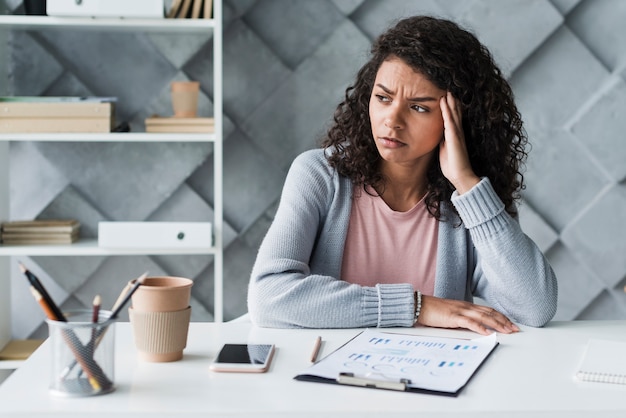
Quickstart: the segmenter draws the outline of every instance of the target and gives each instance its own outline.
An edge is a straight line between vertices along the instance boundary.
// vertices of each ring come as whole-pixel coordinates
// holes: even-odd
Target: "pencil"
[[[32,287],[36,289],[47,306],[52,312],[54,315],[53,319],[58,321],[67,322],[67,321],[63,313],[55,303],[37,277],[31,272],[21,263],[18,262],[20,269],[29,281]]]
[[[99,316],[101,305],[101,295],[96,295],[92,303],[92,323],[97,324],[99,320]],[[98,346],[99,342],[99,331],[95,325],[91,330],[91,338],[88,344],[88,348],[92,354],[92,356]],[[77,363],[77,360],[74,360],[70,365],[65,368],[61,374],[61,379],[66,378]],[[83,370],[78,371],[78,376],[81,376]]]
[[[63,338],[74,355],[76,360],[87,374],[88,380],[92,387],[97,391],[102,390],[102,386],[110,386],[111,382],[105,377],[97,363],[91,358],[87,357],[80,351],[79,347],[83,347],[80,341],[72,331],[68,329],[61,330]],[[44,298],[42,294],[33,286],[31,286],[31,292],[36,301],[39,303],[48,319],[55,321],[59,320],[51,307]],[[101,379],[97,378],[102,375]],[[59,322],[67,322],[66,320]]]
[[[115,319],[123,307],[128,301],[132,295],[143,282],[148,273],[148,271],[135,280],[135,284],[134,286],[128,283],[123,289],[112,308],[112,313],[109,319]],[[106,332],[109,327],[102,327],[97,330],[94,346],[94,350],[98,347]],[[62,374],[62,378],[68,375],[75,366],[77,361],[74,361],[67,367]]]
[[[42,308],[47,318],[51,319],[52,320],[56,320],[56,318],[54,314],[48,305],[47,305],[39,291],[34,287],[30,285],[30,290],[33,296]]]
[[[96,295],[92,303],[92,322],[97,325],[99,318],[99,312],[101,304],[101,299],[100,295]]]
[[[99,315],[101,303],[101,299],[100,295],[95,295],[92,305],[92,323],[97,324],[99,320]],[[96,335],[96,325],[91,329],[91,337],[90,344],[92,352],[95,351]]]
[[[319,353],[322,341],[321,336],[318,336],[315,341],[313,349],[310,360],[311,362],[315,362]]]
[[[123,288],[114,304],[111,309],[111,311],[116,311],[124,299],[128,291],[131,287],[131,282],[128,282],[124,288]]]
[[[117,305],[112,312],[110,318],[113,319],[117,318],[117,317],[124,306],[131,298],[133,294],[143,282],[147,276],[149,272],[146,272],[136,279],[134,284],[126,293],[123,298],[120,302],[115,304]]]

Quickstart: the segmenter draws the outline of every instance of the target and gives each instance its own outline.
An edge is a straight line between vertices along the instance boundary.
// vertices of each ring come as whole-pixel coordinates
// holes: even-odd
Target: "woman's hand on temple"
[[[465,328],[487,336],[493,331],[509,334],[510,333],[518,332],[519,328],[504,315],[492,308],[463,301],[433,297],[424,295],[422,299],[421,311],[417,322],[422,325],[435,327],[448,328]]]
[[[463,131],[462,120],[462,110],[456,99],[449,92],[440,99],[440,106],[443,118],[444,126],[444,137],[441,142],[439,155],[441,170],[445,177],[452,183],[459,194],[462,194],[470,189],[480,181],[472,169],[468,154]]]

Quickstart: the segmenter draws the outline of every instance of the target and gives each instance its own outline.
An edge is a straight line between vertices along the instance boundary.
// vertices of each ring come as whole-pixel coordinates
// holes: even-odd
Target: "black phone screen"
[[[272,346],[268,344],[225,344],[219,353],[216,360],[219,363],[250,364],[263,364],[266,362]]]

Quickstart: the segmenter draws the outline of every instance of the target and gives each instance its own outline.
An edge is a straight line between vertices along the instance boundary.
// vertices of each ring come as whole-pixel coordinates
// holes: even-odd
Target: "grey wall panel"
[[[227,320],[246,312],[247,279],[259,244],[272,219],[286,172],[295,155],[316,145],[344,91],[365,57],[372,39],[389,23],[407,14],[428,13],[457,20],[475,33],[489,47],[512,83],[533,148],[528,162],[521,220],[524,230],[538,242],[557,272],[561,291],[557,319],[626,318],[626,299],[622,289],[626,281],[626,143],[624,139],[626,102],[626,3],[620,0],[448,0],[444,2],[431,0],[226,0],[224,41],[225,151],[225,308]],[[76,216],[82,218],[91,234],[99,219],[134,220],[206,219],[212,215],[212,149],[196,145],[164,144],[152,145],[11,144],[12,216]],[[146,115],[169,112],[168,83],[174,79],[198,79],[202,84],[201,113],[212,114],[212,102],[210,36],[201,37],[67,32],[11,33],[8,89],[17,94],[94,94],[119,96],[122,102],[120,115],[139,130]],[[186,274],[195,280],[193,299],[195,320],[212,319],[212,257],[116,257],[88,260],[41,257],[28,259],[58,284],[66,306],[86,305],[97,291],[111,298],[123,283],[149,268],[152,273]],[[14,330],[18,337],[43,330],[30,322]],[[21,12],[21,1],[7,1],[9,9]]]

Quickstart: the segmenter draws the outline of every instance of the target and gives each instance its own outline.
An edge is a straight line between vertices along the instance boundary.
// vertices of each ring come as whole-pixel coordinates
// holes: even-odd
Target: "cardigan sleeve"
[[[345,202],[351,200],[351,190],[347,198],[337,191],[337,174],[328,166],[321,150],[314,150],[302,154],[295,159],[287,175],[275,217],[259,249],[251,275],[248,291],[248,307],[251,319],[258,326],[283,328],[294,327],[329,328],[413,326],[413,286],[406,284],[378,285],[374,287],[366,287],[348,283],[339,278],[345,236],[334,231],[347,227],[349,212]]]
[[[558,289],[556,276],[544,255],[530,238],[524,234],[518,222],[505,211],[504,205],[495,192],[488,179],[484,177],[475,187],[463,195],[453,192],[452,201],[470,235],[476,250],[477,260],[472,283],[474,294],[484,299],[496,309],[507,315],[513,320],[526,325],[535,326],[542,326],[552,319],[556,311]]]

